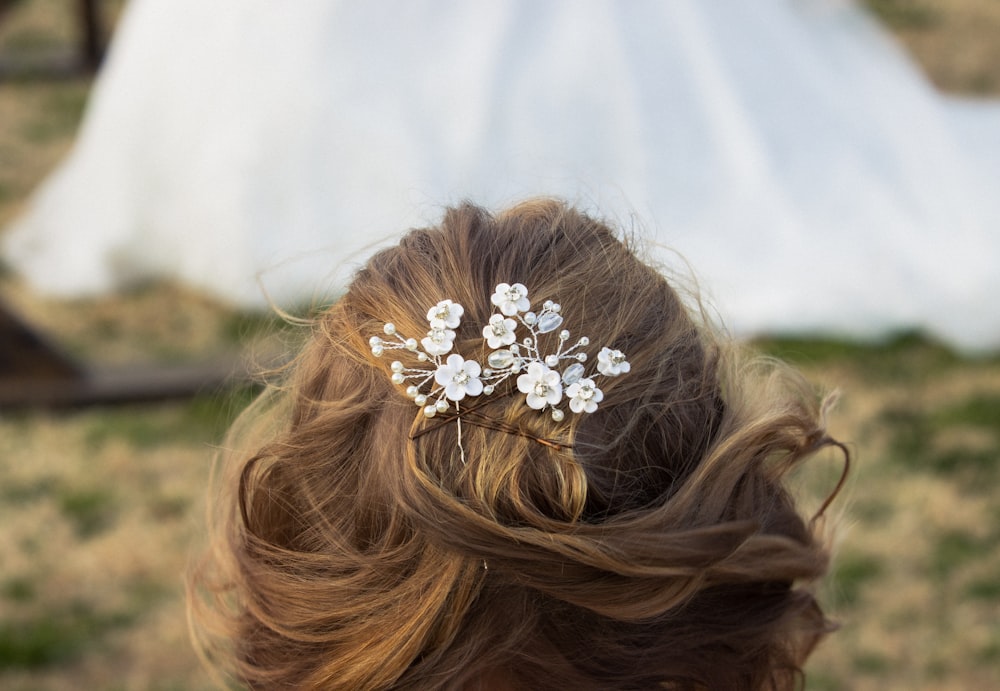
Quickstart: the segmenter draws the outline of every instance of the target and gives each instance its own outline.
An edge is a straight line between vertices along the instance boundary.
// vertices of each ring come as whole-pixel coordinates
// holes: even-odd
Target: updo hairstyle
[[[225,448],[252,450],[223,460],[212,548],[193,576],[190,601],[200,644],[208,657],[250,688],[393,689],[786,689],[801,682],[800,665],[829,627],[807,586],[827,571],[828,550],[783,486],[787,472],[824,445],[835,444],[823,430],[820,398],[796,375],[782,365],[744,358],[690,309],[662,275],[645,263],[608,226],[557,201],[536,199],[495,215],[468,204],[448,211],[439,227],[410,231],[397,246],[379,252],[357,273],[346,294],[315,320],[311,336],[282,384],[271,389],[235,426]],[[374,357],[368,340],[391,321],[403,334],[424,335],[427,307],[448,298],[465,307],[454,351],[483,363],[488,352],[481,330],[495,310],[489,297],[500,282],[528,285],[532,304],[557,300],[569,329],[592,340],[584,350],[593,363],[602,344],[622,350],[632,365],[628,374],[600,382],[605,397],[596,413],[567,414],[563,422],[528,407],[511,378],[480,403],[478,412],[497,426],[462,425],[460,458],[457,421],[420,433],[430,422],[390,377],[390,357]]]

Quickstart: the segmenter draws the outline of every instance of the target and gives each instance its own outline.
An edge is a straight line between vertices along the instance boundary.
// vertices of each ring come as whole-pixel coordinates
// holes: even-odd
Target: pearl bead
[[[396,332],[396,328],[394,324],[390,323],[386,323],[383,328],[384,333],[387,335],[394,335]]]
[[[396,372],[391,375],[391,381],[396,384],[400,384],[404,383],[405,379],[403,373]]]
[[[406,395],[411,398],[416,398],[419,392],[418,388],[414,385],[410,385],[406,390]]]
[[[437,400],[435,404],[437,411],[442,413],[447,411],[449,407],[448,401],[442,398]]]
[[[564,412],[558,408],[552,410],[551,416],[553,420],[557,422],[561,422],[564,418]]]
[[[377,345],[372,347],[372,353],[375,357],[379,357],[384,353],[383,346]]]
[[[392,371],[398,373],[403,372],[404,366],[400,361],[393,361],[390,366]]]
[[[427,405],[423,410],[424,415],[428,418],[432,418],[436,415],[437,411],[435,407],[431,405]]]
[[[414,397],[414,401],[416,405],[421,406],[425,404],[427,400],[427,396],[424,394],[419,394]]]

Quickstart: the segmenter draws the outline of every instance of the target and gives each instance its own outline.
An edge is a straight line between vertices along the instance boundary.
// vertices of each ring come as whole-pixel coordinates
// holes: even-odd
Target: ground
[[[1000,689],[1000,495],[994,490],[1000,475],[1000,354],[962,357],[918,334],[901,334],[881,344],[848,343],[829,338],[761,339],[759,348],[796,362],[820,390],[840,389],[840,402],[829,418],[832,434],[850,443],[854,470],[836,511],[837,555],[831,579],[819,590],[826,607],[842,628],[818,649],[807,668],[808,689]],[[229,421],[251,395],[241,388],[171,403],[58,412],[30,411],[0,413],[0,687],[7,689],[198,689],[210,686],[188,642],[181,577],[201,533],[205,489],[214,449]],[[157,283],[112,297],[73,301],[43,300],[7,272],[0,274],[0,296],[77,358],[107,363],[196,361],[247,343],[279,324],[266,316],[237,313],[182,286]],[[993,0],[869,0],[869,5],[898,36],[940,88],[973,96],[1000,96],[1000,4]],[[31,191],[66,152],[86,102],[90,79],[84,76],[51,78],[29,71],[0,83],[0,227],[17,215]],[[0,22],[0,59],[27,65],[63,61],[72,42],[72,15],[65,0],[20,0]],[[820,457],[796,477],[804,502],[815,504],[836,481],[840,461],[832,454]],[[121,2],[105,2],[108,17],[115,16]]]

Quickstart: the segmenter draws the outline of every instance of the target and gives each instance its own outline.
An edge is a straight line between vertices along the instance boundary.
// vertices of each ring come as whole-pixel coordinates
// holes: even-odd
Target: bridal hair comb
[[[469,397],[492,394],[500,383],[517,374],[516,386],[530,408],[541,411],[548,409],[554,421],[563,421],[566,412],[558,406],[566,399],[570,411],[577,414],[595,412],[605,396],[594,380],[597,376],[614,377],[629,372],[631,366],[621,351],[605,347],[598,353],[597,372],[586,375],[587,354],[580,351],[591,342],[586,336],[569,345],[570,331],[563,329],[554,334],[554,352],[542,352],[542,340],[553,341],[552,334],[562,327],[561,305],[547,300],[539,313],[531,311],[527,288],[522,284],[499,283],[490,298],[497,311],[483,328],[483,337],[490,350],[485,365],[451,351],[465,308],[450,300],[443,300],[428,309],[429,330],[421,340],[401,335],[391,322],[382,327],[386,338],[374,335],[369,342],[373,355],[381,357],[387,350],[404,350],[414,354],[418,365],[409,367],[399,360],[391,362],[392,382],[406,386],[405,392],[428,418],[448,412],[453,402],[461,422],[459,403]]]

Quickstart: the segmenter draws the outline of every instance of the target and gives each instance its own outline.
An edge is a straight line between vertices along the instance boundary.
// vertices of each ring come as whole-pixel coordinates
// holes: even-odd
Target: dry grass
[[[821,387],[839,387],[845,395],[831,422],[835,435],[853,441],[856,468],[848,491],[834,576],[822,594],[843,628],[819,648],[808,669],[810,689],[1000,689],[1000,499],[994,490],[1000,475],[1000,359],[964,360],[920,338],[905,338],[878,348],[825,340],[763,342],[764,349],[795,359]],[[212,446],[246,394],[232,391],[172,404],[50,413],[37,411],[0,415],[0,687],[7,689],[201,689],[208,683],[187,643],[180,580],[199,527]],[[199,360],[241,343],[267,319],[237,314],[185,288],[159,283],[107,298],[63,302],[39,298],[8,274],[0,278],[1,296],[78,356],[101,362]],[[968,93],[1000,93],[1000,4],[993,0],[870,0],[943,87]],[[22,80],[0,84],[0,225],[13,217],[37,183],[68,148],[89,87],[87,78],[56,81]],[[65,49],[72,37],[65,0],[23,0],[0,28],[0,56],[41,56]],[[806,470],[800,479],[807,499],[814,502],[835,481],[836,463],[832,458]]]
[[[995,0],[865,0],[866,4],[893,29],[904,45],[923,67],[933,83],[943,90],[970,95],[1000,95],[1000,3]]]
[[[846,354],[828,354],[830,342],[764,342],[764,349],[796,360],[820,387],[840,386],[844,396],[830,423],[835,436],[853,440],[855,471],[842,501],[838,555],[832,579],[822,588],[824,602],[844,627],[822,646],[809,664],[809,689],[949,689],[996,688],[1000,683],[1000,550],[1000,500],[993,490],[1000,473],[1000,359],[969,361],[916,338],[885,347],[846,346]],[[213,442],[246,399],[240,392],[182,403],[55,414],[35,412],[0,419],[0,654],[0,687],[30,689],[96,688],[197,689],[208,684],[186,643],[180,577],[197,535]],[[798,478],[806,501],[814,504],[835,483],[839,461],[833,456],[820,458]]]
[[[879,348],[846,347],[840,354],[830,355],[830,343],[764,343],[767,350],[797,359],[813,381],[842,388],[843,398],[830,423],[835,436],[851,440],[855,456],[854,472],[844,499],[833,578],[822,589],[825,603],[843,627],[819,648],[809,664],[809,689],[1000,689],[1000,545],[1000,500],[994,490],[1000,475],[1000,360],[964,360],[922,339],[906,338]],[[803,484],[814,496],[831,483],[830,469],[819,466],[804,473]]]
[[[0,554],[0,686],[6,689],[196,689],[208,687],[188,641],[182,602],[181,578],[198,524],[211,449],[203,423],[193,419],[186,405],[172,405],[135,410],[92,410],[61,416],[36,414],[0,419]]]

